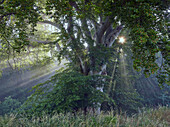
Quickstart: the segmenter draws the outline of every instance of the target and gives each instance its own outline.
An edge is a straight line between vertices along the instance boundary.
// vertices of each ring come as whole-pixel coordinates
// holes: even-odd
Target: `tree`
[[[112,51],[115,50],[112,45],[116,45],[115,41],[121,32],[123,28],[127,28],[131,31],[129,35],[133,43],[133,65],[135,69],[140,70],[142,69],[145,75],[149,75],[157,72],[161,84],[169,82],[167,77],[169,74],[168,51],[169,47],[168,42],[167,28],[165,22],[165,15],[167,14],[168,2],[167,0],[160,0],[162,1],[152,0],[95,0],[90,1],[88,0],[55,0],[43,0],[45,1],[28,0],[24,1],[20,0],[8,1],[3,0],[0,4],[0,24],[1,43],[6,48],[12,47],[14,49],[19,52],[24,49],[25,45],[30,45],[34,42],[45,44],[55,44],[58,55],[58,59],[65,58],[70,62],[70,66],[81,73],[86,76],[91,75],[100,75],[107,76],[107,66],[108,62],[112,56]],[[34,36],[35,30],[35,26],[39,23],[50,24],[56,27],[57,31],[53,33],[55,36],[55,40],[39,40]],[[161,52],[162,58],[162,65],[158,66],[156,62],[158,52]],[[102,92],[103,92],[104,84],[101,86],[95,88]]]

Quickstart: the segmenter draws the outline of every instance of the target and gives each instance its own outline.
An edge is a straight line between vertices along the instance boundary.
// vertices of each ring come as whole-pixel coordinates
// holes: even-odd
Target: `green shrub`
[[[107,95],[100,91],[95,88],[99,86],[102,84],[107,82],[102,81],[103,77],[101,76],[85,76],[75,71],[73,71],[65,70],[55,75],[48,81],[44,83],[34,86],[32,89],[36,91],[28,98],[27,104],[26,102],[25,105],[32,108],[26,111],[36,114],[41,114],[42,112],[51,113],[54,111],[61,112],[68,112],[72,111],[74,112],[80,110],[80,109],[85,111],[87,107],[93,107],[97,106],[98,103],[102,103],[104,101],[102,100],[107,100],[111,102],[107,96]]]
[[[0,115],[9,114],[10,113],[14,113],[16,110],[17,109],[21,106],[21,102],[17,101],[19,100],[14,99],[13,100],[11,96],[8,97],[5,97],[5,100],[2,102],[0,102]]]

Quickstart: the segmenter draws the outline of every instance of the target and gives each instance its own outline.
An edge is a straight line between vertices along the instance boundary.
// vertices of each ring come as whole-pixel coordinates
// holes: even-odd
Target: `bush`
[[[104,99],[109,101],[109,98],[103,93],[99,90],[96,89],[96,87],[104,83],[107,83],[102,81],[103,77],[101,76],[85,76],[77,72],[73,71],[66,70],[59,73],[58,73],[51,78],[52,79],[44,83],[39,84],[33,87],[33,91],[34,89],[35,91],[28,99],[27,103],[24,104],[27,106],[32,108],[26,111],[36,114],[42,114],[40,113],[44,111],[47,113],[52,113],[53,111],[57,111],[58,113],[62,112],[75,112],[79,110],[80,109],[85,111],[86,112],[87,107],[93,107],[97,106],[98,103],[102,103]]]
[[[0,102],[0,115],[9,114],[10,113],[14,113],[16,110],[17,109],[21,106],[21,102],[17,101],[19,100],[14,99],[13,100],[11,96],[8,97],[5,97],[5,100],[2,102]]]

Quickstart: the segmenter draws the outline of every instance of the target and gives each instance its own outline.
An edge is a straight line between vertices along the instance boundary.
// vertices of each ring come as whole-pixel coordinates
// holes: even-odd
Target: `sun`
[[[119,43],[124,44],[125,42],[125,38],[124,37],[120,37],[119,39]]]

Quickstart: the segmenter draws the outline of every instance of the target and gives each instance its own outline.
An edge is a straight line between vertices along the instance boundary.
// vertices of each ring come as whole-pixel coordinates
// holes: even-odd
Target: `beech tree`
[[[145,75],[157,73],[160,84],[166,83],[170,82],[168,77],[169,73],[169,55],[168,57],[169,43],[168,30],[165,18],[168,13],[168,0],[90,0],[27,0],[2,0],[0,3],[0,32],[2,48],[8,49],[10,47],[16,51],[19,52],[26,50],[26,46],[30,45],[34,42],[44,44],[55,44],[58,59],[64,58],[67,59],[74,69],[86,76],[91,75],[100,75],[107,76],[107,65],[109,60],[112,56],[113,51],[118,52],[113,47],[113,45],[121,45],[116,42],[121,31],[125,28],[130,30],[129,36],[132,42],[133,60],[133,65],[136,70],[142,70]],[[36,24],[49,24],[55,27],[56,31],[52,33],[55,37],[43,40],[38,40],[34,35],[36,32]],[[160,52],[162,57],[162,63],[160,66],[156,61],[158,52]],[[103,93],[104,84],[95,88]]]

